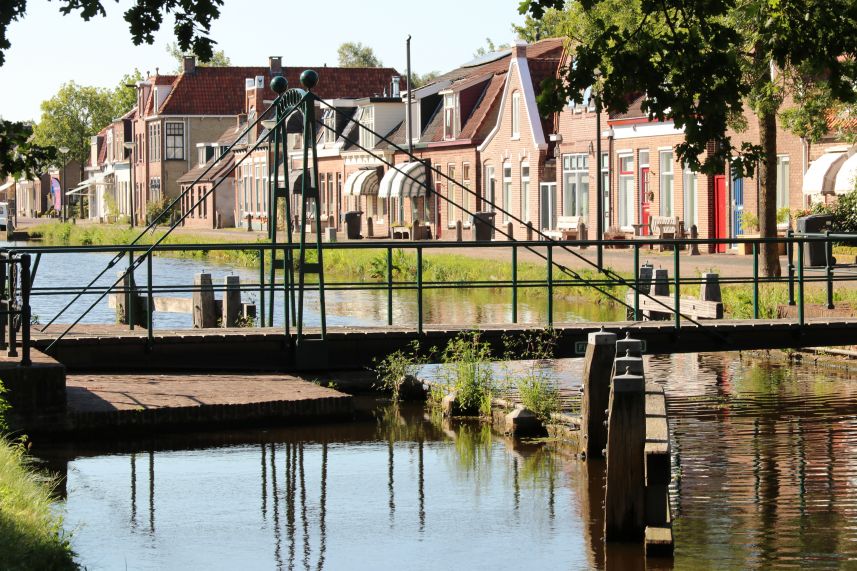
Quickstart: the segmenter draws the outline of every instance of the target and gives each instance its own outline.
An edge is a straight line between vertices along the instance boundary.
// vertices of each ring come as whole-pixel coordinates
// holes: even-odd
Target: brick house
[[[254,150],[250,150],[260,139],[267,137],[267,129],[259,125],[248,134],[248,139],[239,143],[234,150],[236,166],[235,183],[235,224],[244,228],[249,222],[253,228],[267,229],[269,190],[272,179],[270,165],[273,161],[271,145],[266,140]],[[318,70],[319,82],[313,91],[319,98],[338,108],[356,108],[355,100],[389,93],[394,78],[400,77],[394,68],[347,68],[325,67]],[[318,124],[319,179],[322,213],[333,226],[340,224],[343,204],[341,199],[345,177],[344,161],[340,155],[345,146],[340,134],[348,121],[330,118],[336,136],[325,133],[326,129]],[[275,96],[264,77],[255,76],[245,78],[244,112],[248,124],[269,106]],[[295,171],[302,165],[302,118],[295,112],[287,121],[287,147],[289,151],[289,169]],[[306,67],[281,67],[281,73],[287,80],[290,87],[300,87],[299,77]],[[323,124],[328,113],[327,106],[316,106],[316,117]],[[288,186],[293,189],[298,181],[298,173],[294,172]],[[293,212],[298,203],[297,197],[292,193]]]
[[[237,126],[227,130],[215,143],[199,143],[196,148],[197,165],[177,179],[182,195],[180,210],[182,214],[187,214],[182,223],[184,227],[201,228],[214,228],[235,227],[235,194],[234,183],[235,173],[234,154],[226,153],[226,149],[239,138],[242,126],[241,117],[237,121]]]

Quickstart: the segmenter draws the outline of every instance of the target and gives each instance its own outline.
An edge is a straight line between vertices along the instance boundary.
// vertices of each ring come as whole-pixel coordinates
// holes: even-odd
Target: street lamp
[[[136,147],[136,143],[131,141],[127,141],[122,144],[126,150],[130,151],[129,161],[130,177],[130,188],[129,192],[130,196],[130,227],[135,228],[135,198],[136,190],[134,177],[135,173],[135,167],[134,156]]]
[[[65,194],[68,190],[63,191],[63,186],[67,186],[67,176],[66,178],[67,160],[66,156],[70,150],[67,146],[62,146],[58,148],[59,153],[63,155],[63,168],[62,183],[60,190],[60,218],[62,222],[65,222],[66,218],[65,212],[66,200]]]

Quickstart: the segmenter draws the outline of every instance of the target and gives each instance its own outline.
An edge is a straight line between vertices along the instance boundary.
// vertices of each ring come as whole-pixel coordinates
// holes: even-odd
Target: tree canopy
[[[776,119],[786,93],[797,93],[802,85],[805,97],[795,97],[796,104],[817,102],[806,89],[822,84],[832,100],[848,103],[857,99],[857,1],[844,0],[720,0],[712,2],[689,2],[685,0],[523,0],[519,10],[540,21],[553,9],[564,12],[574,61],[558,78],[547,81],[540,96],[542,109],[558,111],[571,99],[580,102],[584,89],[594,85],[601,101],[612,111],[626,111],[633,96],[644,95],[642,109],[651,119],[670,120],[684,132],[685,140],[675,148],[678,159],[693,169],[708,173],[723,172],[727,161],[737,173],[751,174],[757,167],[760,185],[760,230],[763,236],[776,235]],[[727,131],[732,121],[743,114],[745,102],[757,114],[761,134],[759,144],[734,144]],[[769,276],[780,272],[775,248],[764,247],[763,269]],[[817,114],[811,114],[793,123],[812,133],[818,130]]]
[[[211,25],[219,16],[223,0],[148,0],[135,2],[124,14],[124,19],[128,23],[132,41],[136,45],[153,43],[155,34],[160,28],[165,16],[171,15],[175,18],[174,32],[179,50],[194,53],[203,62],[211,60],[215,54],[213,47],[215,43],[209,36]],[[40,147],[32,141],[33,128],[30,124],[0,119],[0,176],[30,174],[41,172],[49,160],[57,155],[55,149]],[[0,67],[5,63],[5,53],[11,46],[7,33],[9,25],[26,17],[27,0],[3,0],[0,4]],[[60,11],[64,16],[76,11],[86,22],[97,16],[106,16],[103,0],[57,0]],[[40,140],[50,140],[42,137],[36,137]]]
[[[374,50],[369,46],[365,46],[359,42],[344,42],[339,47],[337,51],[338,57],[338,65],[341,67],[351,68],[362,67],[382,67],[382,63],[379,58],[375,55]]]
[[[57,148],[65,146],[70,149],[66,159],[85,163],[90,151],[90,139],[118,115],[120,110],[116,109],[116,100],[113,90],[77,85],[73,81],[63,85],[54,97],[41,103],[42,116],[34,131],[34,142],[40,146]]]

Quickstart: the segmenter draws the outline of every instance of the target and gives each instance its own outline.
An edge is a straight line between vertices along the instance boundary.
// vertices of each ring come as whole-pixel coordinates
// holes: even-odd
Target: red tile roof
[[[236,115],[245,111],[245,79],[263,75],[267,84],[271,76],[269,67],[198,67],[194,72],[184,73],[174,80],[172,90],[162,105],[159,113],[169,115]],[[318,69],[319,83],[313,91],[321,98],[359,98],[380,94],[389,87],[392,76],[400,75],[394,68],[346,68],[324,67]],[[299,77],[306,67],[285,67],[282,72],[291,87],[300,87]],[[275,97],[272,91],[269,96]]]

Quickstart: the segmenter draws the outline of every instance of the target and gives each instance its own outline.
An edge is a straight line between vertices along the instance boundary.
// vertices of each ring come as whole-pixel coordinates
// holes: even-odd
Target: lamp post
[[[63,157],[63,165],[62,184],[60,188],[60,218],[63,223],[66,219],[65,213],[66,201],[65,193],[68,191],[66,174],[67,168],[67,155],[70,150],[67,146],[62,146],[57,149]],[[63,186],[67,186],[65,190],[63,190]]]
[[[127,141],[123,143],[124,148],[130,152],[129,157],[130,183],[130,188],[129,192],[130,198],[130,228],[134,229],[136,216],[135,207],[135,196],[136,192],[134,170],[135,172],[135,153],[136,143],[132,141]]]

